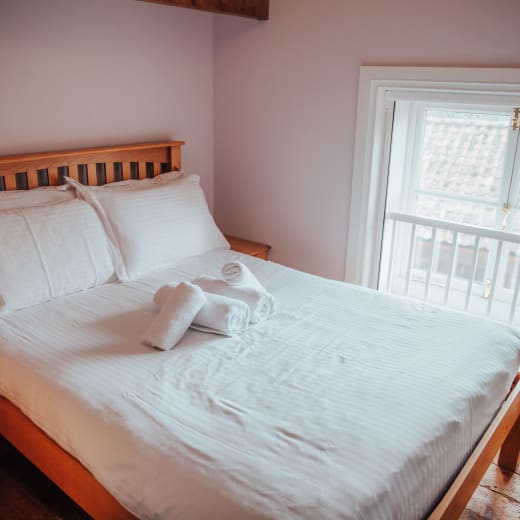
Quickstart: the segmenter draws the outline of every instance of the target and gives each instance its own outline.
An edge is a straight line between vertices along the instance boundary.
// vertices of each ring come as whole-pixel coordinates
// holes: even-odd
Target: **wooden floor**
[[[460,520],[520,520],[520,468],[518,465],[515,473],[503,472],[494,462],[487,472],[474,494]]]
[[[0,435],[0,520],[86,520],[91,518],[77,506],[58,488],[12,447],[4,438]]]
[[[91,518],[71,501],[55,486],[0,436],[0,520],[87,520]],[[488,471],[460,520],[520,520],[520,473],[504,473],[494,463]]]

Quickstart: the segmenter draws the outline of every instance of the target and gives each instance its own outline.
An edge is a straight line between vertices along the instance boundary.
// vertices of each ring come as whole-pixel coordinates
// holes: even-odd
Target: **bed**
[[[515,468],[520,447],[520,387],[517,383],[520,338],[515,330],[486,321],[316,277],[218,247],[204,254],[178,260],[168,267],[125,282],[106,284],[0,316],[0,433],[95,518],[457,518],[498,451],[501,467]],[[140,344],[140,334],[153,317],[152,294],[161,284],[188,280],[201,274],[217,275],[221,264],[232,259],[242,260],[277,299],[278,314],[233,339],[190,330],[177,348],[163,354]],[[65,175],[87,184],[103,184],[130,178],[144,178],[180,168],[180,142],[162,142],[25,155],[0,158],[0,188],[11,190],[59,184]]]

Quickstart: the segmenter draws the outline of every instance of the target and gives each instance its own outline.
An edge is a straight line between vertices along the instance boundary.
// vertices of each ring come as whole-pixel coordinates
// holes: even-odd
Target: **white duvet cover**
[[[417,519],[427,515],[496,412],[519,366],[519,335],[508,327],[312,276],[228,251],[215,251],[134,282],[107,285],[0,317],[0,392],[88,468],[125,507],[141,518],[207,519],[292,518],[325,519]],[[174,351],[160,352],[140,344],[139,338],[154,316],[152,294],[161,285],[205,274],[216,276],[225,262],[239,257],[277,298],[278,313],[270,320],[251,327],[238,337],[228,338],[190,330]]]

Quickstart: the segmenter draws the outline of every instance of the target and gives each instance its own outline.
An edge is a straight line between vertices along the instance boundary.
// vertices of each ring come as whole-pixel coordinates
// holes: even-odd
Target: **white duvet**
[[[317,519],[418,519],[430,511],[499,407],[518,368],[520,358],[519,335],[508,327],[312,276],[228,251],[217,251],[190,259],[136,282],[107,285],[0,317],[0,392],[88,468],[125,507],[141,518],[198,519],[300,518]],[[278,313],[268,321],[252,326],[240,336],[228,338],[190,330],[175,350],[161,353],[138,342],[153,316],[152,294],[159,286],[205,274],[216,276],[224,263],[239,257],[277,299]]]

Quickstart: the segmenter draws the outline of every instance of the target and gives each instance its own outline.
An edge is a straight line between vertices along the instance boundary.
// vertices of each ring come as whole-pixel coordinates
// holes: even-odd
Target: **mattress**
[[[517,371],[520,360],[519,333],[506,326],[314,276],[229,251],[217,250],[132,282],[109,284],[0,317],[0,393],[16,405],[54,440],[84,464],[113,496],[140,518],[211,519],[275,518],[417,519],[427,516],[497,411]],[[186,280],[203,274],[216,275],[225,262],[239,257],[277,298],[278,311],[274,317],[232,338],[190,330],[175,350],[164,352],[145,347],[139,339],[154,316],[151,296],[161,284]]]

